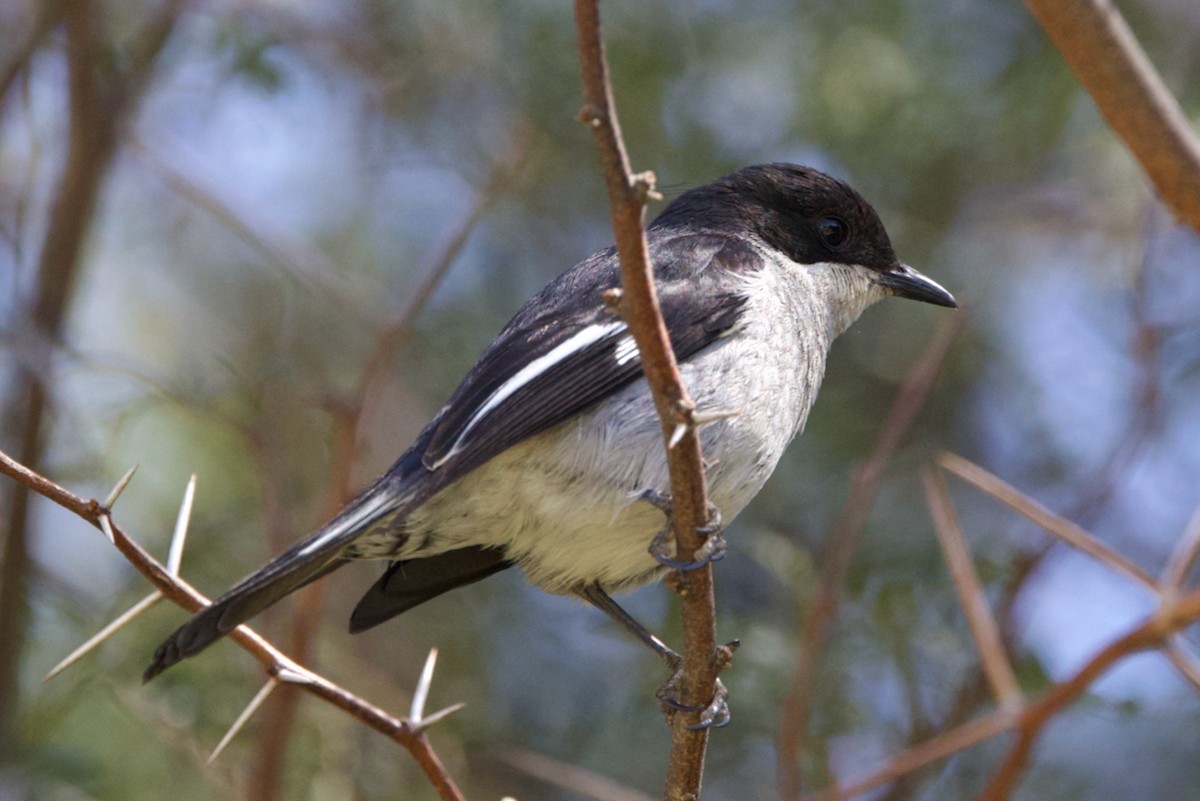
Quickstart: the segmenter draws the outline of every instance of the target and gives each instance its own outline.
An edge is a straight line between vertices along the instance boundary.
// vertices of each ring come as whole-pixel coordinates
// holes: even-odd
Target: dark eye
[[[826,245],[833,249],[840,248],[847,241],[849,234],[849,227],[844,221],[836,217],[825,217],[820,219],[817,225],[818,232]]]

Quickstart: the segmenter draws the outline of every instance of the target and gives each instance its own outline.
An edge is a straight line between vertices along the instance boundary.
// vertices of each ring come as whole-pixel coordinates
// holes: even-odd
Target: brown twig
[[[1057,537],[1151,590],[1156,588],[1156,580],[1140,567],[1076,524],[1055,514],[983,468],[956,454],[942,452],[937,459],[940,466],[982,490]]]
[[[1196,590],[1161,608],[1160,612],[1106,646],[1072,676],[1056,685],[1041,700],[1022,711],[1016,725],[1016,739],[1006,759],[976,801],[1007,801],[1024,770],[1037,739],[1048,721],[1064,707],[1081,695],[1120,658],[1163,645],[1168,637],[1200,618],[1200,590]]]
[[[807,607],[804,616],[804,640],[782,705],[777,743],[777,775],[780,797],[785,800],[801,797],[800,755],[806,743],[817,671],[826,645],[829,627],[836,616],[842,586],[860,535],[881,482],[884,469],[928,396],[950,346],[967,321],[969,315],[961,313],[952,316],[930,343],[926,351],[906,377],[882,425],[871,453],[852,478],[849,496],[828,539],[822,564],[819,591]]]
[[[533,751],[518,749],[507,749],[492,755],[498,760],[527,775],[564,789],[571,793],[601,801],[654,801],[648,795],[587,770]]]
[[[1200,233],[1200,143],[1175,98],[1167,88],[1122,16],[1109,0],[1026,0],[1027,5],[1090,95],[1110,127],[1118,134],[1149,176],[1165,203],[1194,230]]]
[[[998,711],[944,732],[893,756],[883,768],[866,778],[851,783],[841,788],[833,787],[804,797],[804,801],[845,801],[897,780],[925,766],[989,739],[1008,730],[1013,726],[1016,716],[1014,712]]]
[[[707,491],[700,444],[693,418],[694,406],[682,382],[657,299],[644,228],[645,201],[653,192],[654,174],[632,175],[620,131],[601,35],[598,0],[575,0],[574,11],[584,99],[580,119],[592,129],[608,194],[611,219],[621,270],[622,295],[618,307],[636,342],[663,429],[664,442],[669,445],[681,429],[684,436],[666,449],[674,511],[671,522],[676,545],[676,558],[689,561],[704,541],[698,529],[708,523]],[[681,598],[684,646],[680,701],[702,707],[712,700],[722,657],[716,646],[713,583],[711,564],[699,569],[680,573],[674,585]],[[682,713],[673,717],[673,739],[665,793],[670,801],[699,798],[707,740],[707,729],[689,729],[699,713]]]
[[[409,751],[443,801],[463,801],[463,797],[425,737],[423,728],[405,719],[395,717],[327,679],[301,666],[244,624],[228,636],[262,664],[270,677],[279,681],[298,685],[307,692],[339,708]],[[189,612],[196,612],[208,605],[209,600],[151,556],[112,521],[109,510],[96,500],[85,500],[0,452],[0,472],[108,533],[121,554],[168,599]]]
[[[936,532],[969,626],[985,674],[991,686],[997,703],[1004,709],[1012,709],[1021,706],[1022,697],[1015,673],[1006,653],[999,629],[989,607],[980,581],[973,564],[943,477],[931,468],[927,467],[921,471],[928,505],[934,518]]]

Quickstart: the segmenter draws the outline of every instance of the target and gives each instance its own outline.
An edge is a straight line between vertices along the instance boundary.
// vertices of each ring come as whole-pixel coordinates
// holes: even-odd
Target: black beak
[[[943,287],[906,264],[898,263],[895,267],[876,275],[875,282],[885,289],[886,293],[899,297],[916,300],[947,307],[956,308],[958,304],[953,296]]]

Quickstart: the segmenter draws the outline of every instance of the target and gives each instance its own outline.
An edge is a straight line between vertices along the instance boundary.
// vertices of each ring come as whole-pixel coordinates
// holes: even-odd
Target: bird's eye
[[[827,246],[834,249],[839,248],[846,243],[849,235],[849,227],[844,221],[836,217],[823,217],[817,224],[818,231],[822,239]]]

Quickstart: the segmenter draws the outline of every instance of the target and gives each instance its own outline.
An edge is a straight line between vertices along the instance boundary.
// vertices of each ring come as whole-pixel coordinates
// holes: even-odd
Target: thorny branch
[[[683,384],[657,300],[644,228],[645,204],[654,193],[654,174],[632,175],[620,130],[601,35],[598,0],[575,0],[574,9],[584,100],[580,118],[593,132],[608,194],[612,225],[621,267],[622,292],[618,310],[633,334],[663,427],[673,503],[672,526],[678,560],[690,560],[704,542],[698,529],[708,524],[707,489],[699,439],[694,418],[694,406]],[[682,600],[684,670],[680,686],[682,703],[704,707],[713,697],[723,655],[716,645],[712,564],[678,574],[674,585]],[[672,718],[673,738],[665,792],[668,801],[699,798],[707,740],[707,728],[690,729],[698,713],[679,713]]]
[[[424,735],[425,729],[444,714],[436,713],[418,722],[393,716],[349,691],[300,665],[244,624],[228,636],[261,663],[269,675],[268,684],[292,684],[344,711],[409,751],[443,801],[463,801],[463,797]],[[129,537],[111,518],[111,510],[94,498],[87,501],[0,452],[0,471],[25,487],[45,497],[103,531],[124,557],[168,599],[189,612],[196,612],[208,604],[208,599],[154,558]]]

